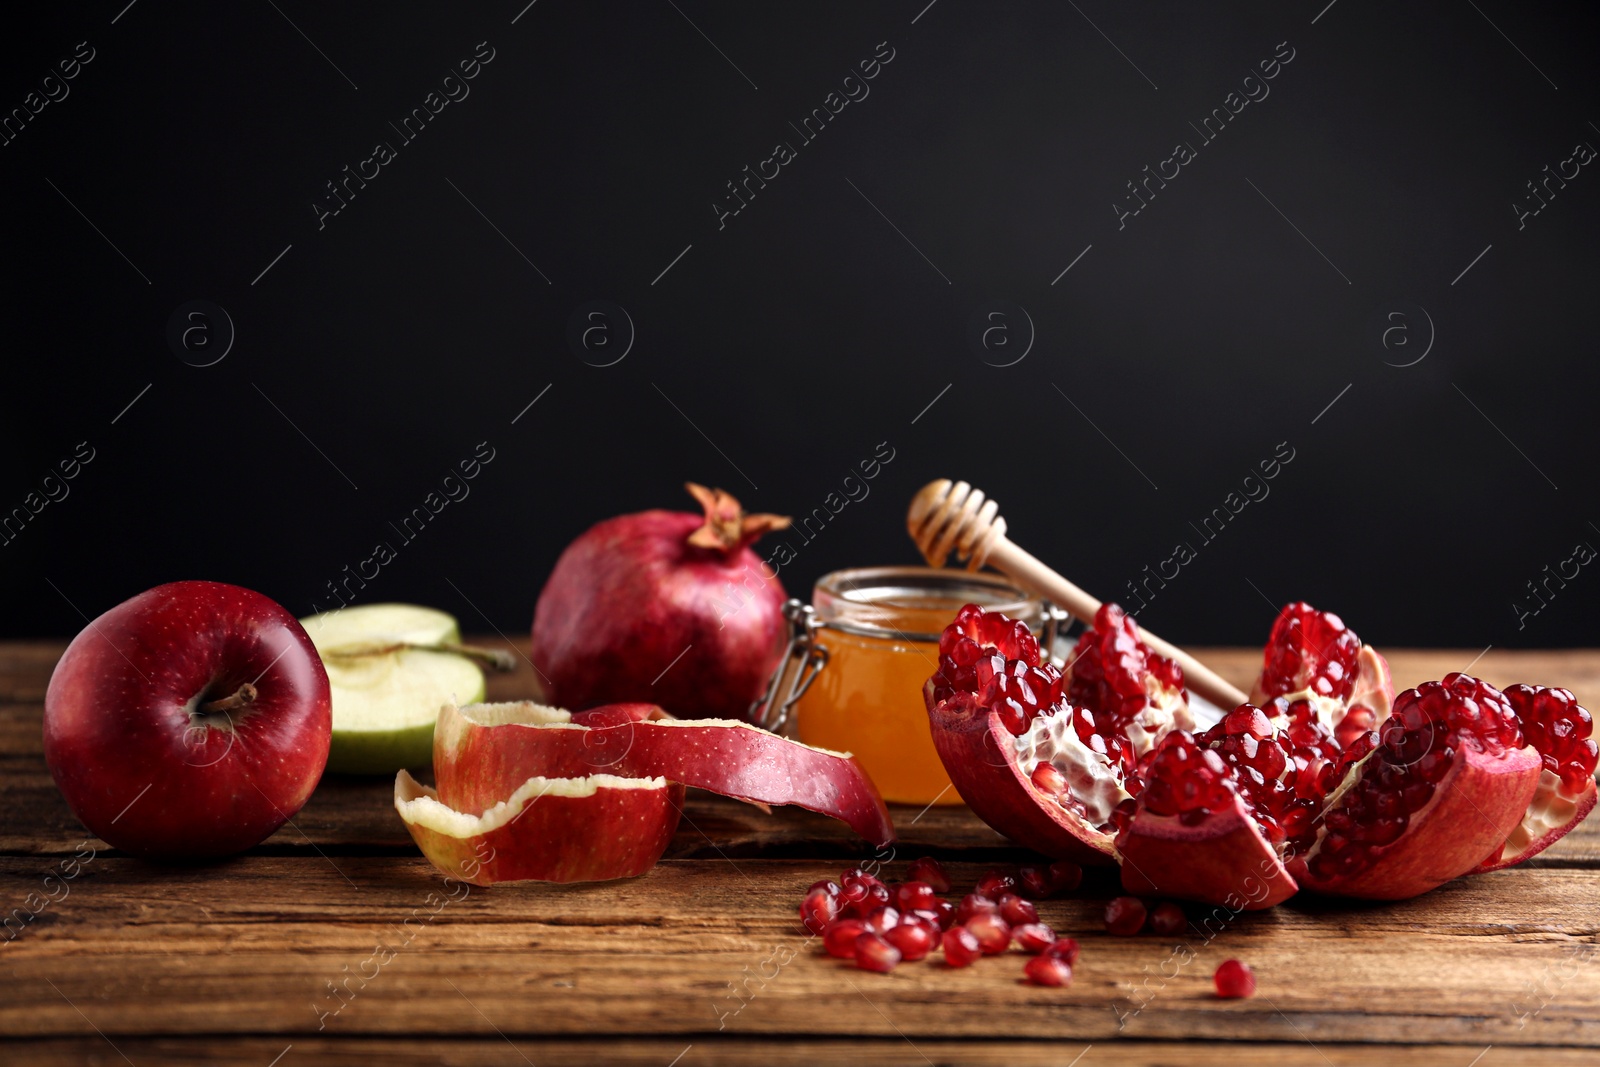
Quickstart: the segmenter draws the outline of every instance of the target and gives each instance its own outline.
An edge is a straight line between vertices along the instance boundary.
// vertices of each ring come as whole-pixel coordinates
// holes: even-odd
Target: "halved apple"
[[[484,672],[461,643],[457,620],[441,611],[413,605],[386,603],[347,607],[301,620],[325,664],[332,692],[332,736],[327,769],[335,773],[390,774],[403,767],[426,767],[431,759],[434,726],[442,705],[481,700],[485,694]]]

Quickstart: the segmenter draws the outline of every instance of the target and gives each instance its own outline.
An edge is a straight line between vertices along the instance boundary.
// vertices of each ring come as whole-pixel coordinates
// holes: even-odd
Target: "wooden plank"
[[[630,1067],[726,1067],[743,1064],[807,1067],[823,1063],[845,1067],[1032,1067],[1173,1067],[1286,1067],[1297,1064],[1362,1067],[1378,1063],[1400,1067],[1468,1067],[1485,1049],[1476,1045],[1385,1047],[1380,1051],[1370,1045],[1321,1043],[1265,1044],[1118,1041],[1087,1044],[1008,1040],[986,1042],[915,1038],[822,1040],[807,1036],[775,1041],[695,1035],[693,1040],[632,1039],[580,1041],[501,1037],[461,1039],[300,1038],[117,1038],[114,1043],[102,1037],[12,1041],[8,1045],[18,1061],[39,1067],[80,1067],[84,1062],[119,1063],[118,1052],[135,1064],[205,1065],[214,1067],[296,1067],[310,1063],[500,1067],[525,1061],[545,1067],[593,1067],[598,1063]],[[1486,1067],[1527,1064],[1542,1067],[1585,1067],[1594,1063],[1594,1050],[1573,1048],[1497,1049],[1480,1061]]]
[[[1084,943],[1075,985],[1064,991],[1022,985],[1016,952],[957,971],[928,961],[874,976],[821,955],[796,929],[794,906],[805,885],[838,869],[821,861],[668,861],[642,879],[580,887],[448,888],[421,858],[247,856],[222,864],[176,868],[96,856],[22,935],[0,945],[0,1034],[72,1038],[87,1033],[86,1019],[105,1034],[222,1033],[297,1036],[668,1034],[780,1035],[955,1038],[1022,1034],[1055,1040],[1188,1039],[1483,1045],[1600,1045],[1600,971],[1595,944],[1600,885],[1589,871],[1512,870],[1452,884],[1411,902],[1374,906],[1298,898],[1270,912],[1218,919],[1184,941],[1192,962],[1159,937],[1115,938],[1103,933],[1098,917],[1114,887],[1102,878],[1074,899],[1044,902],[1042,918]],[[1210,973],[1227,956],[1245,959],[1258,971],[1259,994],[1247,1001],[1219,1002],[1211,992]],[[12,902],[42,886],[38,857],[0,859],[0,884]],[[983,866],[959,863],[950,870],[959,887],[974,882]]]

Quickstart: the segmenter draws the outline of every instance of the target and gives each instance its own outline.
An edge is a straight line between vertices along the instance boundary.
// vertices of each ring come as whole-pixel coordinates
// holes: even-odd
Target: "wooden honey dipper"
[[[998,513],[998,504],[967,483],[941,479],[924,486],[912,500],[907,517],[908,532],[930,566],[942,567],[953,550],[973,572],[988,564],[1031,592],[1045,598],[1091,626],[1102,603],[1006,537],[1006,522]],[[1246,694],[1181,649],[1140,627],[1140,637],[1153,651],[1180,664],[1188,687],[1225,712],[1247,701]]]

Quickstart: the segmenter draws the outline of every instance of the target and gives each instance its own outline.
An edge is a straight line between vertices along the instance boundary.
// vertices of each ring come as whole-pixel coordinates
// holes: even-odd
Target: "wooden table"
[[[214,1063],[290,1067],[309,1062],[500,1064],[875,1064],[1433,1064],[1600,1063],[1600,824],[1581,829],[1523,868],[1453,883],[1414,901],[1376,907],[1300,897],[1269,912],[1240,916],[1210,941],[1190,937],[1193,962],[1179,968],[1172,940],[1106,936],[1097,917],[1116,887],[1109,874],[1091,877],[1075,898],[1042,903],[1043,919],[1084,943],[1075,983],[1065,991],[1024,986],[1016,954],[956,971],[925,961],[879,977],[827,958],[798,931],[795,908],[805,886],[873,853],[840,824],[800,811],[761,811],[709,795],[693,795],[668,857],[644,879],[588,886],[450,890],[417,852],[392,807],[389,781],[329,778],[291,825],[243,857],[212,865],[160,866],[124,857],[84,834],[53,786],[41,756],[41,700],[62,644],[0,644],[0,900],[5,913],[54,895],[31,923],[0,944],[0,1063]],[[961,807],[895,811],[901,838],[888,871],[898,877],[905,860],[932,853],[966,886],[991,864],[1025,858]],[[1489,681],[1567,684],[1590,707],[1600,706],[1600,652],[1491,653],[1475,665]],[[1473,652],[1392,652],[1398,686],[1468,666]],[[1222,1003],[1211,994],[1211,971],[1230,955],[1252,963],[1260,985],[1254,999]],[[1259,653],[1221,649],[1204,656],[1234,681],[1247,685]],[[496,699],[530,694],[529,667],[491,682]],[[63,864],[93,848],[93,856],[62,881]]]

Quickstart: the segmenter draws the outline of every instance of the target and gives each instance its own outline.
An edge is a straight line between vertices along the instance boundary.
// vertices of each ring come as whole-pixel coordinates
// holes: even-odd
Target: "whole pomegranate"
[[[688,482],[687,489],[703,507],[703,514],[654,510],[616,517],[593,526],[566,547],[538,597],[532,629],[532,661],[548,681],[550,701],[574,711],[604,704],[642,701],[658,704],[680,718],[748,719],[751,704],[762,696],[787,638],[782,608],[786,595],[775,573],[749,546],[764,533],[788,527],[790,518],[768,514],[746,515],[732,495]]]

